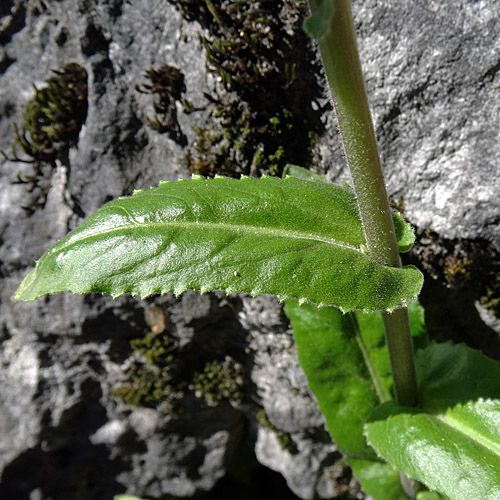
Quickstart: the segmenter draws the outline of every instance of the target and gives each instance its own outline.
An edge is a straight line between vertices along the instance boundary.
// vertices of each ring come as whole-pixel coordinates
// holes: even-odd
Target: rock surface
[[[13,136],[12,124],[33,95],[32,83],[42,87],[51,70],[74,60],[88,71],[88,113],[77,142],[46,176],[48,191],[45,206],[26,218],[23,208],[35,200],[23,184],[13,184],[17,171],[30,176],[32,166],[3,160],[0,181],[1,275],[0,343],[0,497],[11,500],[109,499],[123,491],[157,500],[201,496],[232,476],[241,491],[252,491],[252,479],[262,465],[282,474],[293,493],[268,489],[277,498],[333,498],[347,475],[323,427],[323,421],[297,362],[290,326],[274,298],[187,293],[177,299],[169,295],[147,299],[55,295],[26,305],[9,301],[19,282],[43,251],[110,199],[190,174],[182,166],[183,144],[145,125],[144,114],[152,115],[151,99],[134,88],[149,67],[170,64],[183,69],[187,97],[196,106],[207,104],[203,94],[217,87],[216,77],[207,71],[199,23],[186,21],[169,2],[77,0],[7,0],[0,7],[0,148],[8,152]],[[500,200],[498,119],[500,109],[500,49],[500,23],[495,0],[434,2],[355,0],[353,6],[362,60],[390,194],[395,199],[403,195],[406,214],[416,226],[438,232],[441,238],[423,238],[412,257],[423,263],[430,280],[422,299],[427,303],[431,333],[454,336],[434,326],[440,314],[432,304],[446,306],[457,336],[499,357],[498,321],[483,307],[479,316],[474,305],[486,287],[495,284],[494,272],[477,270],[483,281],[449,280],[450,259],[473,255],[478,266],[498,266],[500,246]],[[146,313],[153,304],[164,312],[166,329],[179,346],[180,362],[190,373],[204,361],[229,355],[243,367],[246,379],[243,399],[210,405],[186,383],[166,402],[155,408],[126,405],[113,391],[128,380],[127,372],[137,359],[128,342],[154,329]],[[333,114],[319,150],[330,179],[347,180]],[[189,115],[178,111],[179,126],[189,145],[194,139],[193,126],[209,117],[205,110]],[[353,483],[346,491],[346,498],[363,498]]]
[[[434,230],[446,238],[484,238],[500,247],[499,215],[500,211],[498,165],[497,159],[499,150],[498,130],[494,123],[500,108],[499,89],[493,88],[500,83],[500,21],[492,13],[493,3],[462,0],[458,2],[384,2],[355,0],[353,6],[359,48],[389,192],[395,197],[403,196],[407,216],[416,225]]]

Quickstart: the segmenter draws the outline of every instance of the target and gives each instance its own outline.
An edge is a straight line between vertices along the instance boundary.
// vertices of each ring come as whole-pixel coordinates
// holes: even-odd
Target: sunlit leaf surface
[[[453,500],[494,500],[500,498],[500,364],[465,346],[448,344],[432,344],[417,353],[416,360],[421,405],[420,409],[400,407],[392,402],[386,403],[375,410],[365,428],[368,441],[383,458],[410,477],[419,480],[431,489],[443,494]]]
[[[158,188],[135,192],[133,196],[108,203],[90,217],[78,228],[47,251],[17,290],[13,300],[33,300],[45,294],[66,291],[75,293],[98,292],[110,294],[115,297],[128,292],[144,297],[155,293],[180,292],[191,289],[205,291],[222,288],[228,292],[271,293],[282,299],[295,298],[322,306],[333,305],[345,310],[392,310],[418,296],[422,281],[421,273],[412,266],[401,269],[378,265],[362,251],[364,237],[355,199],[351,190],[324,183],[292,178],[280,179],[268,177],[257,179],[246,177],[238,180],[220,177],[213,179],[194,177],[191,181],[163,182]]]

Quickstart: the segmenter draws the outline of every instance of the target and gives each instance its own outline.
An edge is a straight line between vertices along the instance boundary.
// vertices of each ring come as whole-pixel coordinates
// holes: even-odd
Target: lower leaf
[[[425,491],[423,492],[419,492],[417,495],[416,500],[448,500],[443,496],[436,492],[433,492]]]
[[[371,495],[374,500],[408,500],[408,496],[404,492],[401,486],[400,477],[399,473],[390,465],[384,462],[379,462],[375,460],[365,460],[361,459],[347,458],[347,462],[351,467],[354,474],[362,484],[363,491]]]
[[[114,497],[114,500],[146,500],[136,496],[126,495],[119,495]]]
[[[315,306],[305,304],[300,307],[296,301],[287,301],[285,311],[291,321],[297,346],[299,361],[306,374],[311,389],[317,398],[321,410],[325,416],[327,427],[333,439],[361,482],[364,490],[376,500],[407,500],[401,487],[398,473],[389,465],[381,461],[367,445],[363,432],[363,426],[372,410],[382,402],[391,398],[392,380],[387,349],[384,343],[384,330],[381,315],[377,313],[371,314],[355,313],[343,316],[335,307],[318,310]],[[426,343],[423,310],[415,301],[408,307],[415,341],[421,345]]]
[[[448,496],[452,500],[496,500],[500,498],[500,364],[463,345],[443,344],[432,344],[417,353],[416,360],[420,398],[423,409],[401,407],[392,402],[386,402],[374,411],[365,427],[365,433],[369,442],[381,457],[408,476],[418,480],[433,490]]]

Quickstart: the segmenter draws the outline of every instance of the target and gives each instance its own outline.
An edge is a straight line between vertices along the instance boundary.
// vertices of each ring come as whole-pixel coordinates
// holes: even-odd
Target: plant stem
[[[417,406],[418,402],[418,394],[413,353],[413,343],[411,335],[408,313],[407,308],[400,308],[391,313],[382,313],[385,331],[385,337],[388,348],[394,385],[395,396],[397,403],[403,406]]]
[[[332,2],[333,13],[329,22],[329,31],[318,40],[337,115],[345,152],[355,191],[365,234],[368,253],[375,261],[383,265],[401,267],[401,263],[378,150],[361,68],[349,0],[323,0]],[[391,364],[396,400],[400,404],[406,406],[414,406],[418,403],[416,379],[413,356],[413,347],[407,309],[403,308],[390,313],[383,313],[387,342]],[[320,6],[321,0],[308,0],[313,14]]]

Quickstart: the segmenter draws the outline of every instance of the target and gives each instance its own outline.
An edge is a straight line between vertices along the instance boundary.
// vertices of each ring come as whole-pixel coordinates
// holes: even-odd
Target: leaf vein
[[[274,238],[282,238],[294,240],[308,240],[319,243],[325,243],[334,246],[352,250],[359,251],[358,247],[338,240],[332,237],[311,233],[306,233],[294,230],[237,224],[219,223],[188,221],[173,221],[138,223],[135,220],[135,224],[126,224],[92,233],[84,233],[81,235],[75,235],[57,249],[60,251],[87,240],[134,230],[140,230],[159,229],[172,227],[179,229],[194,229],[201,230],[205,229],[219,231],[224,230],[230,233],[243,233],[252,234],[252,236],[268,236]]]

